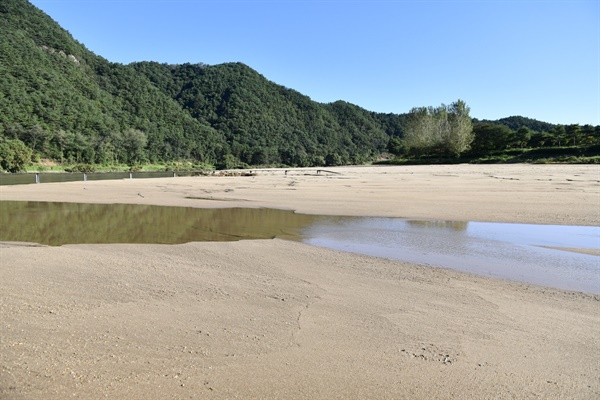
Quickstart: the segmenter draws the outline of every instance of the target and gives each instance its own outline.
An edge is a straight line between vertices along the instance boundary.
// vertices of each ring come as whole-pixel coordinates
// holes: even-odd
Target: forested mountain
[[[403,155],[410,150],[403,137],[409,114],[383,114],[371,112],[343,101],[323,105],[296,91],[272,82],[241,62],[217,65],[193,64],[173,65],[145,62],[124,65],[111,62],[89,51],[47,15],[25,0],[0,0],[0,170],[18,170],[33,159],[46,158],[63,163],[76,163],[135,166],[142,163],[184,161],[227,168],[251,165],[319,166],[359,163],[375,159],[387,151]],[[512,117],[497,121],[475,121],[474,130],[491,124],[509,130],[502,141],[486,141],[490,129],[474,136],[473,148],[490,151],[490,143],[501,148],[528,143],[522,138],[516,141],[515,131],[524,128],[562,137],[558,143],[571,141],[576,144],[597,140],[598,130],[580,129],[577,137],[552,125],[521,117]],[[546,138],[538,144],[557,142]],[[523,138],[532,138],[531,132],[524,132]]]
[[[486,120],[482,120],[478,122],[485,123],[489,123],[497,125],[503,125],[513,130],[517,130],[523,127],[525,127],[533,131],[542,132],[548,132],[555,128],[557,125],[521,116],[509,116],[511,117],[502,118],[494,121]]]
[[[324,105],[313,101],[298,92],[273,83],[246,65],[239,63],[230,63],[213,66],[198,64],[168,65],[148,62],[130,64],[132,68],[150,80],[164,93],[175,99],[185,111],[197,119],[206,122],[225,135],[229,152],[237,159],[249,164],[283,164],[299,166],[318,165],[328,161],[337,163],[361,162],[371,159],[384,150],[389,138],[382,125],[376,121],[372,113],[348,103],[340,102]]]
[[[283,164],[298,166],[361,162],[372,159],[384,151],[389,138],[375,114],[348,103],[320,104],[295,91],[276,84],[240,62],[211,66],[199,64],[169,65],[148,62],[125,65],[110,62],[92,53],[40,10],[24,0],[3,0],[0,7],[0,121],[3,138],[22,140],[35,154],[63,161],[91,163],[133,163],[145,160],[152,161],[188,160],[225,166]]]
[[[155,87],[150,81],[130,67],[112,63],[92,53],[74,39],[45,14],[25,0],[1,0],[0,5],[0,108],[0,120],[6,136],[16,136],[42,155],[61,160],[66,158],[82,162],[111,162],[116,160],[128,162],[129,155],[121,151],[124,132],[131,128],[143,132],[147,155],[152,159],[192,157],[209,162],[216,160],[216,150],[225,143],[223,135],[182,110],[178,103]]]

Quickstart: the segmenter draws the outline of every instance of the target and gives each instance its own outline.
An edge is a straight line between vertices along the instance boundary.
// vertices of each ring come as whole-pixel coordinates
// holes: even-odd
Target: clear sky
[[[552,123],[600,125],[600,1],[480,0],[439,0],[419,1],[389,0],[104,0],[31,0],[90,50],[113,62],[154,61],[174,64],[203,62],[211,65],[227,62],[243,62],[274,82],[299,91],[316,101],[326,103],[341,99],[372,111],[403,113],[416,106],[437,106],[462,99],[471,107],[471,117],[491,119],[520,115]]]

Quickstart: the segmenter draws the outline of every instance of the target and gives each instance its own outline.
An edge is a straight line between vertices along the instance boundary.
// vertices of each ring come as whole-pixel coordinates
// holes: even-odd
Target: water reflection
[[[296,214],[290,211],[267,209],[207,209],[153,206],[149,205],[56,203],[48,202],[9,202],[0,202],[0,240],[34,242],[49,245],[58,245],[78,243],[152,243],[175,244],[196,241],[231,241],[245,239],[263,239],[277,237],[287,239],[298,238],[301,229],[314,223],[316,216]]]
[[[297,214],[291,211],[267,209],[207,209],[117,204],[112,205],[38,202],[0,202],[0,241],[18,241],[57,245],[73,243],[157,243],[172,244],[196,241],[225,241],[278,238],[303,241],[318,246],[415,263],[444,267],[477,274],[584,292],[600,293],[600,257],[557,250],[547,247],[600,249],[600,227],[594,227],[407,220],[394,218],[332,217]]]
[[[0,185],[9,185],[32,184],[36,184],[36,175],[38,175],[39,183],[50,183],[63,182],[84,181],[84,173],[50,173],[18,173],[12,174],[0,173]],[[97,180],[134,179],[174,177],[174,172],[170,171],[156,171],[152,172],[98,172],[85,174],[85,179],[90,181]],[[197,172],[189,171],[176,172],[176,176],[191,176],[197,174]]]
[[[600,227],[487,223],[476,222],[458,223],[443,221],[409,221],[391,218],[355,218],[341,221],[323,221],[311,226],[304,233],[306,242],[314,245],[363,254],[394,259],[408,262],[449,268],[471,273],[566,289],[600,294],[600,257],[558,250],[541,246],[554,247],[600,249]]]
[[[432,220],[406,220],[407,224],[414,227],[431,228],[443,228],[448,229],[454,231],[466,231],[468,226],[469,222],[461,221]]]

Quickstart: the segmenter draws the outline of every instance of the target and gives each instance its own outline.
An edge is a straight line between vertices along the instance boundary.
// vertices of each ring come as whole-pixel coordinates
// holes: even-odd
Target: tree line
[[[229,63],[213,66],[199,63],[178,65],[144,62],[125,65],[110,62],[88,50],[48,16],[25,0],[3,0],[0,4],[0,159],[0,169],[14,172],[39,159],[50,159],[63,164],[126,165],[134,168],[144,163],[163,163],[183,161],[220,168],[285,165],[295,167],[358,164],[377,160],[387,153],[406,158],[436,156],[453,158],[493,152],[513,147],[590,146],[598,143],[598,127],[572,125],[560,126],[522,117],[511,117],[496,121],[479,121],[471,118],[469,106],[461,100],[445,105],[414,108],[407,113],[375,113],[343,101],[324,104],[315,102],[303,94],[270,81],[243,63]]]
[[[449,154],[458,157],[462,153],[469,149],[474,139],[472,121],[469,115],[470,109],[463,100],[459,100],[449,105],[442,105],[438,107],[421,107],[413,108],[408,114],[403,128],[403,138],[397,142],[401,149],[409,152]]]
[[[532,148],[578,146],[590,146],[600,144],[600,126],[572,124],[568,125],[554,125],[549,130],[540,131],[534,130],[526,126],[521,126],[517,129],[512,129],[506,125],[489,122],[475,122],[473,130],[475,136],[471,151],[474,154],[485,154],[496,151],[512,148]]]

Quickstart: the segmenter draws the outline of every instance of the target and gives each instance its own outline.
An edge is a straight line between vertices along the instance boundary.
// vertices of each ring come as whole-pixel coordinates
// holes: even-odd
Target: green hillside
[[[0,123],[4,140],[20,139],[38,156],[73,163],[101,164],[175,161],[182,160],[233,167],[245,164],[260,165],[282,164],[300,166],[361,162],[375,158],[387,146],[388,136],[371,112],[343,102],[327,105],[317,103],[295,91],[271,82],[247,66],[237,63],[213,66],[185,64],[172,66],[154,63],[116,64],[93,54],[43,12],[24,0],[4,0],[0,5],[0,107]]]
[[[74,39],[45,14],[24,0],[3,0],[0,6],[0,118],[5,137],[19,137],[33,150],[43,156],[61,160],[66,159],[77,162],[99,163],[119,161],[128,163],[130,154],[122,149],[123,134],[130,128],[144,132],[146,143],[145,155],[150,160],[159,160],[188,157],[208,162],[216,162],[216,149],[224,144],[224,138],[219,132],[193,118],[172,99],[159,90],[146,78],[138,74],[130,67],[112,63],[92,53]]]
[[[213,66],[193,64],[173,65],[144,62],[130,65],[135,70],[149,79],[164,93],[175,99],[183,109],[199,120],[209,124],[225,136],[230,154],[243,163],[258,165],[273,164],[283,164],[295,166],[319,165],[324,163],[337,164],[370,160],[377,156],[384,150],[389,138],[382,125],[378,123],[371,113],[359,107],[343,102],[324,105],[313,101],[298,92],[273,83],[246,65],[239,63],[229,63]]]
[[[145,62],[124,65],[111,62],[89,51],[47,15],[25,0],[1,0],[0,6],[0,170],[17,171],[40,159],[48,159],[65,165],[82,164],[111,166],[126,165],[132,168],[145,164],[182,162],[198,166],[212,165],[221,168],[282,165],[303,166],[337,165],[369,162],[388,152],[407,159],[426,156],[449,156],[442,147],[414,148],[415,138],[409,143],[404,133],[415,114],[383,114],[371,112],[343,101],[327,104],[318,103],[296,91],[270,81],[256,71],[241,63],[215,65],[193,64],[173,65]],[[571,145],[577,147],[598,144],[600,136],[598,127],[557,126],[522,117],[511,117],[498,121],[474,121],[472,143],[461,146],[476,156],[515,147],[521,148]]]

